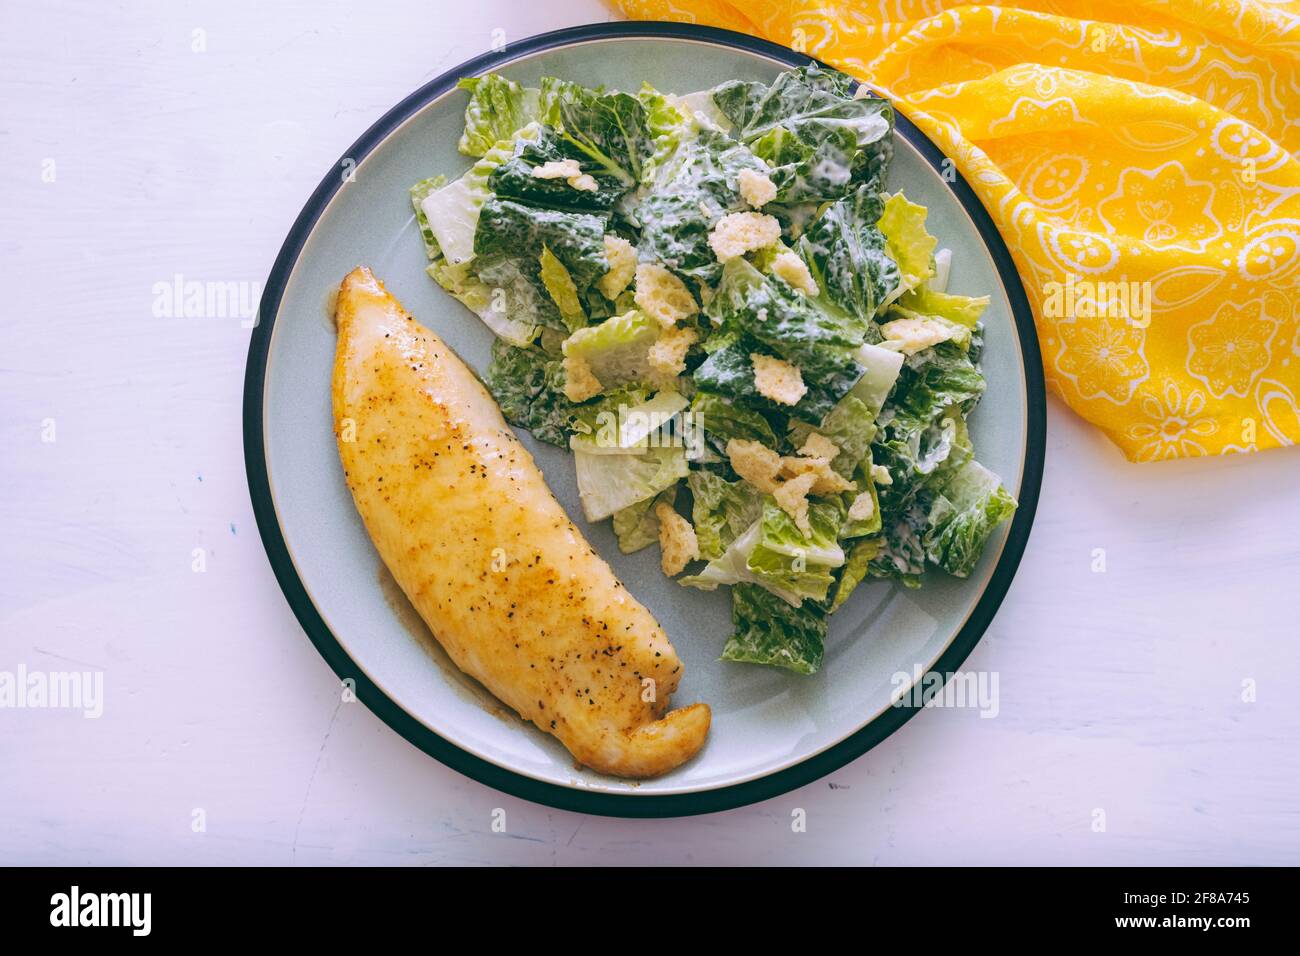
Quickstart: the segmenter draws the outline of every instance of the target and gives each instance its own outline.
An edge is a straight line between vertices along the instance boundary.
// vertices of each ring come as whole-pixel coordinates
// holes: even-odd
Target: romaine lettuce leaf
[[[744,146],[715,131],[702,129],[694,139],[683,143],[658,170],[655,184],[636,209],[635,215],[642,229],[641,247],[645,253],[681,275],[709,285],[716,284],[723,269],[708,242],[711,227],[724,215],[749,208],[740,195],[737,185],[740,170],[747,168],[766,173],[769,167]]]
[[[713,101],[734,126],[734,133],[775,168],[770,176],[778,186],[777,204],[830,201],[846,195],[858,184],[867,183],[877,190],[892,152],[893,108],[883,99],[870,95],[853,97],[851,77],[812,64],[782,74],[769,86],[757,82],[730,81],[713,90]]]
[[[1014,512],[1017,502],[1002,486],[997,476],[972,459],[947,476],[933,491],[928,514],[928,526],[923,541],[927,559],[957,577],[967,577],[974,568],[994,528]]]
[[[579,290],[584,290],[609,269],[604,246],[607,217],[593,214],[538,208],[490,196],[481,207],[474,236],[473,253],[486,262],[515,259],[538,263],[544,246],[563,264]]]
[[[824,298],[840,309],[857,319],[869,341],[876,342],[880,337],[875,327],[875,316],[899,287],[901,280],[898,266],[886,249],[886,237],[877,224],[885,207],[868,186],[861,186],[851,195],[829,206],[800,238],[800,249]]]
[[[762,494],[745,481],[729,482],[713,472],[698,470],[692,472],[688,478],[688,484],[693,496],[692,518],[702,560],[712,560],[720,557],[731,543],[758,520],[762,512]]]
[[[545,76],[540,80],[539,99],[539,121],[552,128],[560,126],[560,108],[563,103],[573,101],[585,92],[599,94],[604,92],[603,86],[588,89],[575,82],[551,76]]]
[[[932,421],[945,409],[956,406],[965,414],[972,410],[986,388],[984,376],[958,344],[943,343],[912,356],[903,364],[886,409],[880,420],[888,418],[891,428],[897,425],[908,427],[915,423]]]
[[[616,178],[626,189],[642,183],[648,170],[652,170],[655,147],[648,125],[646,107],[637,97],[621,92],[609,93],[568,85],[555,100],[554,123],[560,134],[604,174]]]
[[[862,343],[861,331],[825,312],[783,282],[773,281],[742,258],[727,262],[720,286],[706,310],[713,322],[722,326],[721,341],[728,343],[718,348],[712,337],[704,346],[709,357],[694,371],[697,386],[764,411],[781,411],[810,422],[819,422],[862,376],[864,367],[856,361],[854,349]],[[760,395],[755,388],[751,355],[757,352],[777,355],[798,367],[808,391],[795,406],[779,406]]]
[[[588,450],[594,452],[601,450],[597,446],[605,444],[603,437],[613,433],[607,430],[598,440],[597,435],[618,421],[620,410],[628,407],[639,406],[650,398],[650,391],[641,387],[619,387],[607,391],[596,398],[574,406],[574,414],[571,429],[577,439],[592,439],[593,444],[588,446]]]
[[[780,126],[798,136],[808,126],[837,126],[851,129],[861,145],[875,142],[886,136],[891,128],[892,112],[887,102],[873,96],[854,99],[851,90],[853,79],[842,73],[810,65],[781,73],[771,85],[753,81],[729,81],[714,89],[712,96],[714,103],[733,124],[740,140],[751,141]]]
[[[933,256],[938,240],[927,232],[925,226],[927,211],[925,207],[908,201],[901,190],[886,200],[877,226],[886,239],[888,252],[897,264],[901,277],[898,293],[917,287],[934,274]]]
[[[919,588],[925,568],[925,550],[922,538],[929,526],[924,504],[918,500],[911,500],[899,509],[885,514],[879,550],[869,561],[868,572],[870,576],[894,579],[910,589]]]
[[[766,554],[792,559],[794,572],[803,563],[834,568],[844,564],[845,556],[838,540],[843,515],[838,503],[832,500],[812,500],[808,516],[812,534],[806,538],[794,521],[769,495],[763,502],[761,535],[751,556],[751,564],[757,555]]]
[[[575,453],[576,474],[580,500],[588,521],[598,521],[636,503],[656,495],[687,475],[689,467],[682,447],[650,448],[639,455]]]
[[[577,287],[565,266],[547,247],[543,246],[539,261],[539,279],[555,304],[566,327],[574,330],[586,326],[586,316],[579,298]]]
[[[541,280],[540,273],[540,259],[531,260],[496,257],[472,259],[467,267],[456,267],[462,273],[473,273],[488,292],[491,314],[486,316],[483,310],[474,309],[495,333],[515,344],[525,344],[519,341],[520,335],[502,329],[502,323],[510,323],[510,328],[517,328],[520,324],[568,331],[568,327]],[[431,273],[447,289],[447,282],[431,268]]]
[[[702,129],[729,132],[732,128],[731,122],[717,107],[713,100],[711,89],[704,89],[680,96],[666,95],[667,100],[690,120],[692,132],[697,132]]]
[[[416,183],[410,192],[416,218],[431,263],[426,270],[439,285],[481,318],[495,335],[516,346],[529,346],[535,338],[539,324],[547,319],[531,288],[514,289],[509,281],[503,281],[498,292],[473,272],[472,224],[449,213],[439,217],[440,230],[454,251],[459,251],[461,259],[454,263],[445,255],[426,210],[426,200],[446,187],[446,177],[439,176]],[[475,188],[485,197],[481,173],[476,179],[472,171],[463,178],[462,186],[476,180]],[[460,210],[476,222],[478,200]],[[447,213],[448,207],[439,205],[440,200],[436,200],[428,207]],[[467,195],[458,188],[442,197]],[[482,161],[485,167],[491,166],[492,159]],[[464,228],[449,228],[456,225]]]
[[[712,592],[720,585],[734,585],[743,581],[754,582],[755,576],[748,570],[747,561],[761,534],[761,520],[755,520],[753,524],[733,540],[718,557],[711,560],[699,574],[678,578],[678,584]],[[781,599],[796,605],[800,599],[795,595],[787,592],[780,594]]]
[[[496,336],[513,345],[523,347],[530,345],[536,337],[539,325],[550,313],[539,300],[533,285],[525,281],[516,287],[516,277],[497,276],[501,281],[496,285],[489,285],[471,271],[471,263],[452,266],[441,256],[428,266],[427,271],[439,285],[477,315]]]
[[[733,632],[720,656],[723,660],[776,666],[804,675],[816,674],[822,664],[827,627],[827,612],[820,606],[807,601],[796,609],[758,586],[740,583],[733,590]]]
[[[704,390],[698,390],[691,402],[691,412],[694,417],[696,426],[700,428],[722,448],[729,439],[755,440],[774,449],[778,444],[776,433],[764,415],[753,409],[735,404],[722,395]],[[700,384],[697,377],[696,384]]]
[[[624,553],[634,553],[658,541],[659,521],[655,513],[657,506],[660,502],[667,503],[670,507],[674,507],[679,485],[675,483],[657,495],[628,506],[614,513],[612,517],[612,525],[617,538],[620,551]]]
[[[422,180],[411,187],[410,195],[417,222],[428,258],[432,260],[439,258],[443,255],[422,204],[426,197],[446,185],[446,176],[441,175]]]
[[[952,469],[964,463],[973,455],[964,419],[978,401],[985,388],[984,378],[971,359],[971,354],[950,343],[942,343],[910,357],[904,364],[888,404],[877,420],[882,432],[873,446],[873,458],[889,470],[894,483],[881,489],[882,504],[887,514],[911,497],[924,479],[942,469]]]
[[[655,382],[657,377],[649,362],[649,349],[659,338],[662,326],[638,310],[633,309],[622,315],[611,317],[596,325],[576,330],[563,344],[563,353],[583,359],[604,388]]]
[[[826,123],[806,123],[797,136],[783,127],[773,129],[750,144],[754,154],[773,167],[768,174],[777,189],[772,203],[783,206],[805,203],[818,203],[844,196],[852,186],[852,172],[858,145],[854,130],[846,126]]]
[[[862,462],[868,458],[871,444],[876,434],[873,412],[851,391],[841,399],[817,425],[801,422],[792,423],[790,430],[790,444],[796,448],[802,447],[811,433],[816,432],[830,439],[840,450],[832,464],[835,470],[846,477],[852,476]]]
[[[438,246],[451,265],[467,263],[474,255],[473,243],[480,210],[488,195],[485,182],[477,183],[472,170],[456,180],[426,195],[422,201],[421,209]]]
[[[709,353],[704,362],[695,369],[694,380],[697,387],[727,397],[735,403],[760,411],[768,418],[783,421],[792,416],[811,422],[819,422],[853,386],[862,374],[862,369],[849,354],[828,349],[815,366],[801,369],[803,380],[809,391],[793,406],[776,403],[759,393],[756,387],[752,354],[769,352],[754,340],[745,338]]]
[[[570,442],[571,449],[594,454],[640,454],[652,447],[665,447],[682,440],[673,428],[677,414],[687,407],[688,401],[676,391],[664,390],[647,399],[642,389],[603,397],[594,412],[583,411],[579,416],[581,424]]]
[[[816,371],[833,349],[836,360],[842,360],[849,350],[863,344],[863,331],[853,323],[819,309],[803,295],[784,283],[765,275],[743,258],[729,260],[724,268],[721,282],[707,309],[708,315],[727,329],[742,332],[763,343],[801,368]]]
[[[646,124],[652,140],[653,148],[650,159],[643,171],[643,181],[648,182],[653,179],[656,172],[675,152],[678,146],[695,135],[696,125],[693,117],[680,107],[677,102],[645,83],[637,95],[646,111]]]
[[[711,561],[698,575],[679,579],[679,583],[711,591],[720,584],[733,585],[739,582],[749,582],[763,587],[794,607],[805,600],[824,601],[834,580],[832,571],[844,563],[845,555],[836,538],[843,514],[839,502],[833,500],[813,501],[808,514],[813,534],[806,539],[794,522],[769,496],[764,496],[761,518],[733,541],[719,557]]]
[[[615,206],[628,188],[623,180],[595,161],[568,141],[543,128],[535,139],[520,139],[515,142],[512,156],[493,170],[488,185],[498,197],[532,205],[603,213]],[[596,189],[580,189],[568,182],[567,178],[540,178],[533,171],[551,162],[563,162],[568,160],[577,161],[581,173],[591,176],[596,185]]]
[[[884,542],[879,538],[867,538],[855,543],[849,553],[836,585],[829,612],[835,612],[867,576],[869,564],[879,554]]]
[[[538,348],[517,348],[499,339],[492,344],[492,359],[484,378],[485,384],[498,403],[506,420],[512,425],[529,430],[537,439],[566,448],[574,409],[559,387],[560,363]]]
[[[438,246],[450,265],[460,265],[472,259],[475,253],[474,245],[481,209],[490,195],[489,180],[493,171],[513,154],[517,142],[507,139],[490,148],[477,163],[456,180],[426,193],[420,201],[420,210]],[[517,132],[518,141],[526,141],[540,135],[540,126],[530,125]]]
[[[465,128],[458,145],[460,152],[473,156],[484,156],[498,141],[510,139],[516,131],[538,117],[538,89],[524,88],[498,74],[490,73],[480,77],[462,78],[457,87],[469,91],[470,97],[465,114]]]
[[[912,315],[937,317],[973,330],[990,300],[989,296],[972,297],[933,291],[927,283],[916,289],[910,290],[899,297],[893,309],[904,310]]]
[[[880,414],[899,376],[904,360],[900,352],[865,343],[856,350],[853,357],[864,368],[864,372],[851,393],[865,404],[874,417]]]
[[[690,277],[701,283],[714,283],[721,271],[708,241],[713,217],[702,211],[698,192],[686,190],[680,192],[656,190],[645,197],[636,212],[643,229],[641,245],[648,257],[659,261],[679,275]]]

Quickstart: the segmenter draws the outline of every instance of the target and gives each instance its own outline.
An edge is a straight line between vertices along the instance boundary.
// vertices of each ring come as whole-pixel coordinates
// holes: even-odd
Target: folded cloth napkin
[[[982,200],[1011,250],[1033,308],[1049,386],[1076,412],[1102,429],[1133,460],[1146,460],[1258,450],[1293,445],[1300,435],[1300,3],[1254,0],[1012,0],[1004,5],[974,5],[942,0],[616,0],[630,18],[692,21],[755,34],[807,53],[859,77],[889,99],[949,156]]]

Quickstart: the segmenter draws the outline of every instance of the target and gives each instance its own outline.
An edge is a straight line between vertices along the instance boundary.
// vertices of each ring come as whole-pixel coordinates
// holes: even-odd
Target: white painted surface
[[[370,123],[411,89],[488,47],[494,27],[510,38],[610,16],[601,3],[139,3],[118,7],[13,0],[0,7],[0,248],[9,285],[0,319],[0,516],[0,670],[103,670],[106,701],[98,721],[65,711],[0,709],[0,863],[882,863],[1300,863],[1300,626],[1300,497],[1296,453],[1136,467],[1059,404],[1050,405],[1047,471],[1036,525],[1019,577],[969,666],[999,673],[1001,713],[985,720],[974,710],[927,711],[870,754],[816,784],[763,804],[708,817],[650,822],[587,818],[510,799],[444,768],[402,740],[359,704],[340,704],[337,681],[302,633],[273,579],[252,519],[243,470],[239,411],[248,332],[236,319],[155,318],[153,285],[173,278],[261,283],[288,227],[320,177]],[[793,809],[807,810],[807,833],[791,832]],[[206,549],[206,573],[191,571],[193,548]],[[505,809],[506,834],[492,832],[493,809]],[[194,809],[206,812],[207,832],[192,832]],[[1096,548],[1105,549],[1106,573],[1091,571]],[[1243,702],[1244,680],[1257,682],[1257,701]],[[206,52],[192,52],[196,28],[205,31]]]

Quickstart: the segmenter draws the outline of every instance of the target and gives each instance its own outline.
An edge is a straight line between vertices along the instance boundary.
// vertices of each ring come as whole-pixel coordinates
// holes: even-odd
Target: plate
[[[997,531],[974,575],[963,581],[932,573],[920,592],[869,581],[832,617],[823,670],[812,678],[716,660],[730,629],[729,595],[683,588],[661,575],[657,548],[621,555],[608,522],[592,526],[580,514],[571,455],[521,434],[559,500],[626,585],[660,620],[687,667],[675,704],[706,700],[715,714],[709,743],[693,761],[656,780],[629,783],[578,768],[559,742],[524,723],[450,663],[390,578],[367,536],[346,487],[334,442],[329,389],[335,339],[329,316],[332,291],[354,265],[368,264],[417,319],[439,333],[473,368],[486,368],[492,334],[425,274],[425,257],[408,198],[410,184],[438,172],[454,176],[470,164],[456,149],[467,95],[454,87],[458,78],[494,70],[531,86],[547,73],[587,84],[637,90],[644,79],[664,91],[683,94],[736,78],[769,81],[780,71],[810,58],[753,37],[697,26],[645,22],[595,25],[540,35],[463,64],[403,100],[366,132],[320,183],[296,221],[267,280],[247,365],[244,412],[246,467],[259,530],[278,581],[307,634],[341,679],[354,681],[358,697],[397,732],[451,768],[515,796],[566,809],[625,816],[670,816],[721,810],[760,800],[808,783],[862,754],[912,717],[918,707],[892,705],[899,674],[954,671],[978,642],[1009,586],[1029,533],[1039,488],[1044,450],[1044,386],[1032,319],[1011,258],[980,203],[935,147],[900,115],[889,183],[928,207],[930,230],[954,250],[951,289],[993,296],[985,315],[988,392],[969,422],[982,461],[1000,474],[1021,503],[1013,521]]]

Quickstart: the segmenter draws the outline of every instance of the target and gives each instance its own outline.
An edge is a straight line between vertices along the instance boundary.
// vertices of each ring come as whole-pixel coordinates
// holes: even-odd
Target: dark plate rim
[[[705,791],[651,796],[598,792],[548,783],[503,768],[458,748],[407,713],[370,681],[342,647],[318,613],[292,563],[273,504],[266,461],[263,429],[265,376],[273,327],[287,281],[308,237],[342,181],[346,162],[357,164],[403,122],[432,99],[450,90],[461,76],[475,75],[528,54],[595,39],[658,37],[704,41],[762,55],[795,67],[816,59],[769,41],[723,29],[678,23],[641,21],[584,25],[540,34],[466,61],[416,90],[385,114],[358,139],[319,184],[296,219],[275,260],[264,289],[249,348],[243,400],[243,434],[247,480],[258,528],[275,576],[293,612],[317,650],[340,678],[355,681],[357,698],[406,740],[447,766],[479,782],[516,797],[560,809],[618,817],[671,817],[717,812],[765,800],[810,783],[846,765],[891,735],[921,708],[914,704],[892,707],[847,738],[797,764],[760,778]],[[930,670],[945,675],[957,670],[980,640],[1006,594],[1024,552],[1039,497],[1045,452],[1045,391],[1039,347],[1030,308],[1009,251],[976,194],[935,145],[897,110],[896,128],[945,179],[976,226],[1007,291],[1026,371],[1027,435],[1018,508],[990,581],[964,624]]]

